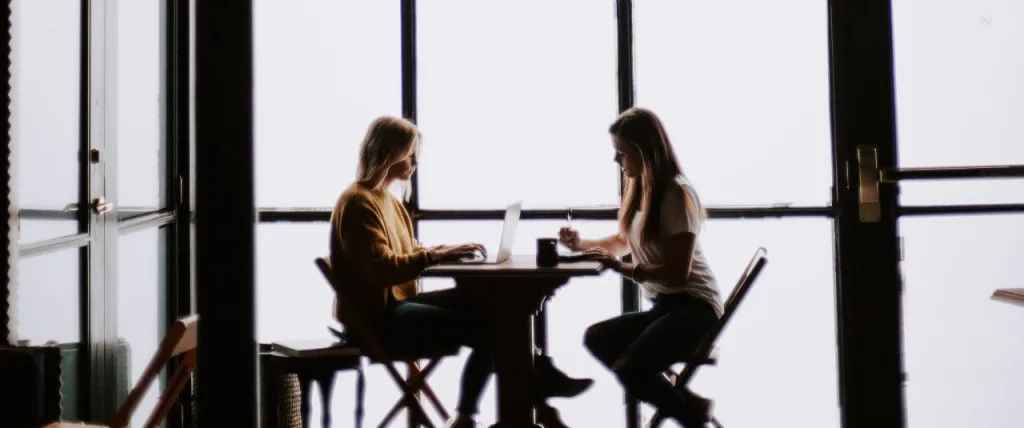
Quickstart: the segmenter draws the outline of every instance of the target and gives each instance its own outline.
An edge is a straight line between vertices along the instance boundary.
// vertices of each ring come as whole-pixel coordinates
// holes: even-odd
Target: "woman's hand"
[[[578,231],[569,227],[562,227],[559,232],[559,243],[572,251],[578,251],[581,240]]]
[[[621,273],[623,262],[620,260],[611,253],[603,248],[597,247],[585,251],[584,250],[584,255],[590,259],[601,263],[606,267]]]
[[[440,245],[432,247],[427,251],[432,255],[431,259],[437,261],[451,261],[474,257],[477,252],[486,258],[486,250],[482,244],[470,243],[471,244],[453,245]]]

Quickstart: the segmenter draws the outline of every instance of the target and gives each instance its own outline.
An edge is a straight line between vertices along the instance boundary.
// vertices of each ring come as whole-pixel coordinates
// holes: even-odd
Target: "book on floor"
[[[317,340],[304,340],[278,341],[272,342],[272,350],[280,353],[295,357],[343,356],[359,355],[360,351],[357,347],[349,346],[335,339],[319,339]]]

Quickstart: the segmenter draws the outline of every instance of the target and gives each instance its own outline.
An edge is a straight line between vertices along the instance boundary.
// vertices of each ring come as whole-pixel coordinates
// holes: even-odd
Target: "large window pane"
[[[1024,239],[1024,215],[1007,216],[910,218],[902,220],[900,226],[905,241],[904,342],[904,354],[907,377],[906,397],[908,426],[912,428],[979,426],[994,428],[1020,427],[1020,398],[1024,393],[1024,316],[1023,308],[989,300],[995,288],[1021,288],[1019,245]]]
[[[558,408],[564,421],[570,426],[623,426],[625,415],[622,391],[615,379],[582,345],[584,331],[590,324],[621,314],[621,282],[618,276],[610,274],[595,278],[577,278],[557,291],[548,304],[548,341],[550,354],[558,365],[574,377],[592,377],[597,383],[582,396],[571,400],[554,400],[550,403]],[[484,244],[490,253],[497,253],[503,223],[496,221],[425,221],[420,223],[420,240],[427,246],[448,243],[478,242]],[[536,238],[556,237],[558,229],[566,222],[552,221],[521,221],[517,231],[513,254],[536,254]],[[431,383],[440,396],[448,402],[454,403],[457,396],[460,376],[467,352],[463,352],[462,357],[447,361],[439,368]],[[614,221],[576,221],[572,223],[586,237],[602,237],[614,234],[618,227]],[[486,425],[494,422],[496,416],[495,385],[493,379],[481,403],[480,422]],[[451,279],[426,279],[423,284],[426,291],[453,286]]]
[[[707,203],[720,205],[793,203],[800,205],[824,205],[829,202],[831,181],[827,24],[826,1],[778,1],[742,0],[730,2],[681,2],[669,0],[636,0],[634,18],[637,104],[654,110],[663,120],[677,155]]]
[[[1024,86],[1020,78],[1024,73],[1024,50],[1020,46],[1024,36],[1024,4],[1014,0],[973,1],[969,0],[903,0],[893,2],[893,33],[900,164],[905,167],[1024,164],[1024,121]],[[965,183],[902,183],[902,202],[916,204],[938,204],[1024,202],[1024,179]]]
[[[12,4],[11,97],[11,138],[15,151],[15,183],[21,217],[20,242],[25,243],[75,233],[80,229],[74,211],[79,200],[81,164],[80,137],[80,20],[80,0],[14,0]]]
[[[52,342],[63,344],[78,343],[82,340],[82,319],[81,304],[82,272],[80,268],[82,262],[84,249],[69,249],[18,260],[18,285],[14,291],[13,304],[17,314],[16,330],[19,341],[28,341],[24,345],[40,346]]]
[[[692,382],[693,389],[715,400],[715,415],[727,426],[753,426],[805,428],[839,427],[834,282],[831,221],[824,219],[787,219],[783,220],[724,220],[708,222],[701,240],[706,256],[719,282],[723,298],[729,294],[758,247],[766,247],[769,262],[718,342],[720,357],[718,367],[704,367]],[[645,406],[643,414],[649,418],[653,411]]]
[[[118,305],[117,310],[119,345],[118,358],[127,355],[127,359],[118,361],[119,386],[131,387],[136,384],[156,350],[165,333],[165,320],[167,316],[166,263],[167,229],[153,228],[118,237],[117,293]],[[141,426],[155,406],[159,395],[163,389],[158,382],[151,387],[142,400],[132,420],[132,426]],[[125,349],[124,342],[127,342],[127,354],[120,350]]]
[[[136,212],[152,211],[166,204],[166,193],[165,189],[167,158],[163,119],[166,101],[164,79],[166,50],[164,44],[166,27],[163,23],[164,0],[134,0],[117,2],[117,42],[116,63],[117,83],[116,90],[118,177],[118,205],[123,214],[131,215]]]
[[[332,206],[342,186],[354,180],[359,145],[372,119],[382,114],[401,115],[400,2],[388,1],[355,2],[328,0],[259,0],[254,3],[254,26],[255,122],[257,202],[259,206]]]
[[[555,206],[618,203],[618,177],[607,129],[617,113],[615,11],[612,1],[581,0],[553,2],[538,0],[499,3],[462,0],[421,3],[417,11],[418,73],[418,119],[424,134],[419,170],[421,207],[428,208],[502,208],[511,199],[527,198],[526,206]]]

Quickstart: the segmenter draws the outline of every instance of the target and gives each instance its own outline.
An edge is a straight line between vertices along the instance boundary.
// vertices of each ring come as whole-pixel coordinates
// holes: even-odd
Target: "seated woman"
[[[587,348],[597,359],[612,371],[628,393],[655,406],[666,416],[674,419],[685,427],[702,427],[710,418],[711,402],[689,391],[678,392],[662,374],[675,363],[684,361],[695,352],[701,340],[724,311],[714,276],[709,268],[697,239],[705,214],[694,189],[683,174],[660,120],[649,109],[633,108],[621,114],[610,128],[615,156],[625,178],[625,193],[619,215],[619,233],[599,240],[583,240],[574,229],[562,228],[559,238],[562,244],[573,250],[588,253],[616,272],[640,284],[647,296],[653,300],[653,309],[627,314],[603,321],[588,328],[584,341]],[[634,263],[626,264],[617,258],[631,253]]]
[[[406,184],[416,168],[420,134],[416,126],[407,120],[393,117],[380,117],[373,121],[361,145],[356,182],[342,192],[331,215],[330,260],[338,283],[355,292],[357,299],[386,352],[392,355],[415,355],[464,345],[472,348],[462,376],[458,414],[448,425],[455,427],[475,427],[474,417],[478,410],[478,403],[492,370],[492,339],[486,312],[478,309],[458,288],[420,294],[418,279],[427,267],[440,262],[466,258],[485,249],[479,244],[443,245],[426,248],[419,245],[414,235],[411,218],[403,204],[388,191],[394,183]],[[541,397],[578,395],[591,384],[590,380],[570,379],[552,366],[549,359],[540,358],[538,362],[538,383]],[[335,317],[342,322],[340,306],[335,302]]]

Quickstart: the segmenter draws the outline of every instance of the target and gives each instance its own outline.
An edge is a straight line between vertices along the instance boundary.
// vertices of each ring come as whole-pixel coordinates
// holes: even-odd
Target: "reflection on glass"
[[[117,2],[117,50],[116,54],[117,70],[117,104],[118,208],[122,215],[129,215],[155,210],[166,204],[165,184],[166,180],[167,153],[163,131],[164,101],[164,56],[166,52],[162,45],[165,38],[162,34],[166,29],[162,21],[164,0],[135,0]]]
[[[341,187],[354,180],[359,146],[372,119],[380,115],[401,115],[401,56],[399,3],[390,1],[346,2],[331,0],[259,0],[254,3],[254,82],[257,203],[261,207],[332,206]]]
[[[503,208],[511,198],[525,198],[526,207],[559,206],[583,204],[616,204],[619,200],[617,190],[618,170],[607,129],[617,114],[615,9],[612,1],[579,0],[554,2],[535,0],[501,3],[462,0],[423,3],[417,8],[418,120],[424,135],[420,160],[420,205],[425,208]]]
[[[52,342],[63,344],[82,342],[81,286],[82,287],[80,266],[85,249],[68,249],[18,260],[18,284],[14,294],[13,303],[17,313],[17,335],[20,341],[29,341],[25,345],[40,346]]]
[[[652,109],[662,118],[681,164],[700,191],[705,204],[717,205],[793,203],[801,205],[826,205],[830,199],[831,174],[827,26],[826,2],[741,0],[730,2],[680,2],[668,0],[636,0],[634,18],[637,104]]]
[[[811,428],[839,427],[834,282],[831,221],[824,219],[787,219],[783,220],[718,220],[709,222],[700,240],[706,256],[718,280],[723,297],[728,296],[758,247],[767,248],[768,264],[720,337],[718,344],[720,356],[718,366],[702,368],[691,383],[694,390],[715,400],[715,414],[725,426],[749,426]],[[644,405],[643,416],[649,418],[653,411]]]
[[[571,376],[593,378],[597,383],[584,394],[571,400],[552,400],[551,404],[560,410],[563,421],[570,426],[621,426],[625,419],[622,391],[615,379],[582,345],[584,332],[590,324],[621,314],[621,282],[617,275],[609,273],[596,278],[577,278],[558,290],[547,305],[548,317],[548,350],[556,364]],[[425,246],[474,242],[484,244],[490,254],[497,252],[502,232],[502,221],[422,221],[420,225],[420,238]],[[536,238],[556,238],[558,229],[565,225],[565,221],[520,221],[512,254],[536,254]],[[456,399],[462,368],[468,352],[464,352],[459,358],[453,358],[440,365],[430,384],[442,398],[452,402]],[[583,236],[598,238],[616,233],[617,225],[614,221],[573,221],[573,225]],[[480,422],[486,425],[496,420],[495,386],[493,379],[481,402]],[[453,286],[451,279],[424,279],[424,290],[431,290]]]
[[[20,242],[24,243],[78,233],[79,225],[74,210],[79,199],[81,146],[80,135],[80,0],[14,0],[12,4],[11,89],[11,139],[15,154],[17,197],[21,215]],[[69,205],[72,210],[64,211]]]
[[[1016,0],[995,0],[979,2],[967,0],[930,1],[926,0],[903,0],[892,4],[896,95],[898,118],[899,160],[902,167],[923,167],[1024,164],[1024,121],[1024,86],[1019,78],[1024,72],[1024,50],[1019,48],[1024,36],[1024,7]],[[981,183],[901,183],[902,202],[907,204],[1024,203],[1024,180],[998,180]]]
[[[905,246],[904,276],[904,356],[907,375],[906,397],[908,428],[970,426],[1008,428],[1020,426],[1020,399],[1024,391],[1024,309],[989,299],[996,288],[1021,288],[1020,261],[1020,244],[1024,239],[1024,216],[1001,216],[912,218],[903,219],[900,224]]]
[[[118,335],[120,340],[127,343],[129,357],[126,365],[118,364],[119,375],[127,374],[127,381],[123,383],[130,388],[137,382],[154,354],[164,334],[164,321],[166,317],[166,272],[164,258],[166,254],[166,230],[153,228],[118,237],[117,300]],[[141,426],[154,407],[163,388],[157,383],[152,386],[141,401],[132,421],[133,426]]]

